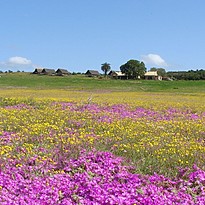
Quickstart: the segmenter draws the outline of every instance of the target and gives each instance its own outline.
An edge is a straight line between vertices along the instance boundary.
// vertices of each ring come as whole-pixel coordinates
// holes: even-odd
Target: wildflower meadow
[[[5,205],[25,204],[34,205],[80,204],[93,205],[101,204],[112,205],[121,204],[125,205],[154,204],[196,204],[201,205],[205,204],[205,96],[201,94],[181,94],[118,92],[97,93],[85,92],[63,91],[54,90],[51,97],[47,91],[27,91],[27,96],[23,96],[18,89],[14,93],[10,90],[0,98],[0,204]]]

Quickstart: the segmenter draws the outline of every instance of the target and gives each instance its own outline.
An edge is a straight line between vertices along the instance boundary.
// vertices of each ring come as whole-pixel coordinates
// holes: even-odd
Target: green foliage
[[[109,63],[106,62],[101,65],[101,70],[104,72],[105,76],[107,75],[108,71],[112,70],[111,69],[111,67]]]
[[[158,75],[163,77],[166,76],[166,70],[163,68],[156,68],[154,67],[149,70],[151,71],[157,71]]]
[[[190,70],[186,72],[186,71],[170,72],[167,73],[168,76],[175,79],[180,80],[205,80],[205,70],[201,69],[202,70],[195,70],[197,71]]]
[[[136,79],[139,77],[137,76],[143,77],[146,71],[146,68],[144,63],[137,60],[129,60],[128,62],[120,66],[120,68],[121,72],[126,74],[127,75],[129,79]]]

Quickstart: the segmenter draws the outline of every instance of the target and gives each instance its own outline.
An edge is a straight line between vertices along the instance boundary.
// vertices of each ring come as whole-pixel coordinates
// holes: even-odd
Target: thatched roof
[[[70,72],[68,70],[59,68],[60,69],[57,69],[56,73],[59,74],[70,74]]]
[[[42,71],[42,73],[47,74],[55,74],[55,70],[54,69],[50,69],[44,68]]]
[[[84,74],[89,75],[97,76],[101,74],[97,71],[95,70],[86,70],[88,71]]]
[[[32,72],[35,74],[41,73],[43,70],[43,68],[37,68]]]

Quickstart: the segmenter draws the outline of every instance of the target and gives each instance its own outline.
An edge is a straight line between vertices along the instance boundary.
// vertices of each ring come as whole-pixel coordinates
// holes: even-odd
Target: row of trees
[[[195,70],[197,71],[192,70],[186,71],[170,72],[167,72],[167,76],[174,79],[179,80],[205,80],[205,70],[201,69],[199,70]]]

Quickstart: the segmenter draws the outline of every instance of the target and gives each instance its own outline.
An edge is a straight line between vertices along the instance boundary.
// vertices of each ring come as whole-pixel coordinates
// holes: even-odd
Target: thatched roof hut
[[[123,73],[120,71],[110,71],[108,75],[112,77],[112,78],[119,79],[127,79],[127,75],[126,77],[125,73]]]
[[[33,74],[38,74],[42,73],[43,69],[44,68],[36,68],[33,72]]]
[[[49,75],[51,75],[55,74],[55,70],[53,69],[49,69],[45,68],[42,70],[42,74]]]
[[[70,75],[71,74],[68,70],[59,68],[58,70],[57,68],[56,75],[62,76],[65,75]]]
[[[98,71],[94,70],[87,70],[87,72],[85,74],[86,76],[91,77],[95,76],[99,76],[100,74]]]

